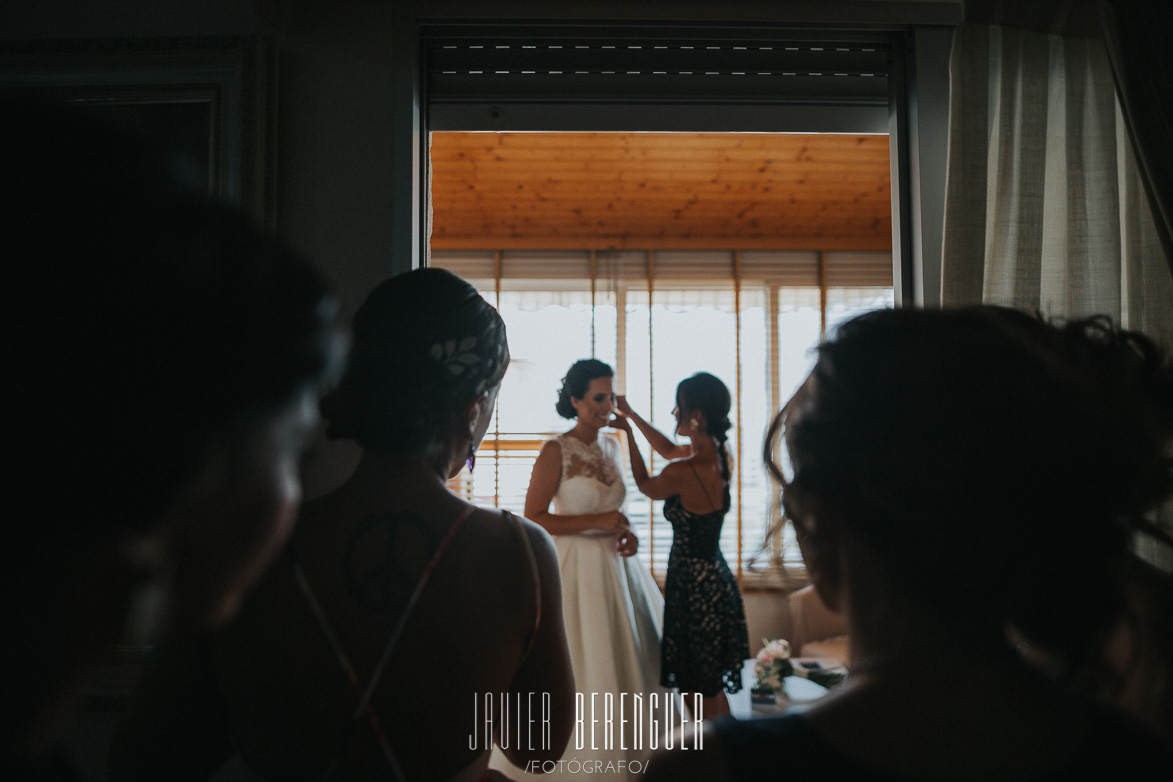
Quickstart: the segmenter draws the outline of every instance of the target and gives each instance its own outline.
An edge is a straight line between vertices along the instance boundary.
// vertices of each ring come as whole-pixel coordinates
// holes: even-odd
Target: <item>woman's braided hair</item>
[[[728,438],[728,431],[731,427],[729,416],[731,408],[731,395],[725,384],[714,375],[704,372],[698,372],[678,384],[676,395],[677,405],[682,412],[702,412],[705,417],[708,434],[717,439],[719,462],[724,485],[723,496],[723,508],[727,510],[731,505],[730,481],[731,473],[727,442]]]

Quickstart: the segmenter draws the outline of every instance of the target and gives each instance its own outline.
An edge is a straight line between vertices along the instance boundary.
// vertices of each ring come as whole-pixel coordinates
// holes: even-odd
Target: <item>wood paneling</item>
[[[441,249],[685,249],[891,250],[888,136],[878,135],[661,133],[475,133],[439,132],[432,134],[432,248]]]

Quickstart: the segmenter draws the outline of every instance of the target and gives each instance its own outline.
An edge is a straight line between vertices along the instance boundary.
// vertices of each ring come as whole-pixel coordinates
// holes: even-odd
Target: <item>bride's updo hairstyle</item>
[[[582,399],[586,394],[591,381],[598,378],[608,378],[613,377],[614,371],[607,363],[593,359],[585,359],[574,362],[563,379],[556,405],[556,412],[562,417],[568,419],[576,419],[577,413],[571,402],[571,398]]]
[[[765,463],[781,487],[788,518],[826,515],[872,553],[890,595],[914,601],[959,622],[994,648],[1005,647],[1010,629],[1072,672],[1092,670],[1101,660],[1106,641],[1125,614],[1124,576],[1136,560],[1130,548],[1138,532],[1170,542],[1151,519],[1173,488],[1173,369],[1150,340],[1138,333],[1118,329],[1104,316],[1055,325],[1010,309],[982,306],[948,311],[883,310],[848,320],[819,350],[816,368],[772,423],[765,445]],[[787,478],[774,457],[780,433],[793,469]],[[900,607],[869,605],[890,614]]]
[[[394,455],[426,455],[446,448],[454,434],[452,424],[473,399],[499,385],[510,360],[505,325],[496,310],[466,281],[444,269],[423,268],[398,275],[375,287],[355,316],[350,363],[338,389],[323,400],[322,412],[328,423],[327,436],[352,439],[366,448]]]
[[[731,395],[726,385],[714,375],[704,372],[698,372],[678,384],[676,395],[676,404],[683,413],[702,412],[705,416],[707,433],[718,441],[718,452],[722,477],[725,483],[724,498],[724,508],[728,509],[732,505],[729,484],[731,474],[727,449],[728,431],[731,426],[729,415],[731,407]]]

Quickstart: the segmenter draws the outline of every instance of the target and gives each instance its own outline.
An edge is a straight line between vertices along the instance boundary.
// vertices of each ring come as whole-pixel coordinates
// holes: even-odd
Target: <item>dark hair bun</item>
[[[594,359],[584,359],[576,362],[572,365],[563,379],[556,405],[556,412],[562,417],[568,419],[576,418],[577,412],[571,402],[571,397],[581,399],[586,395],[590,382],[597,378],[609,378],[614,376],[613,369],[605,363]]]
[[[368,448],[395,454],[419,454],[447,438],[446,425],[469,402],[499,383],[510,360],[504,324],[496,310],[467,281],[443,269],[425,268],[398,275],[380,284],[368,297],[354,318],[351,362],[338,389],[323,401],[322,412],[328,421],[327,436],[353,439]]]

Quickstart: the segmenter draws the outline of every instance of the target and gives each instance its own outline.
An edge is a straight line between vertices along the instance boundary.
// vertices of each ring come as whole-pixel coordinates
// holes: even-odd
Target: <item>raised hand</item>
[[[615,407],[618,415],[626,418],[632,414],[632,410],[626,399],[625,395],[616,395],[615,400]]]

